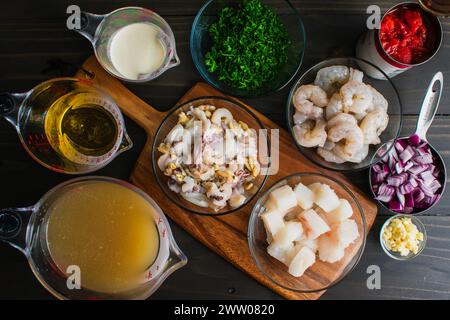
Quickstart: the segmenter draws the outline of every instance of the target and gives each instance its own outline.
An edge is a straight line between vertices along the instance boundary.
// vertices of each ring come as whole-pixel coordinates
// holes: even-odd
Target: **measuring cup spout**
[[[86,38],[94,45],[96,32],[100,24],[104,19],[107,15],[99,15],[86,12],[81,12],[81,25],[79,29],[74,28],[74,30],[82,35]]]
[[[175,50],[172,57],[172,58],[168,64],[167,65],[167,69],[169,69],[177,66],[180,65],[180,60]]]
[[[27,93],[20,94],[14,93],[16,94],[6,93],[0,93],[0,116],[3,116],[7,120],[14,126],[17,126],[18,117],[18,113],[19,109],[27,94]]]
[[[128,132],[124,131],[121,144],[120,145],[117,153],[119,154],[128,150],[129,150],[133,147],[133,143],[131,139],[127,133]]]
[[[170,241],[170,251],[168,260],[163,273],[161,277],[162,277],[162,281],[172,274],[174,272],[187,264],[188,260],[188,259],[185,254],[181,251],[174,239],[172,235]]]
[[[26,254],[26,240],[28,223],[30,219],[32,212],[32,208],[11,208],[7,209],[0,210],[0,240],[1,240],[9,244],[23,253]]]
[[[439,103],[443,89],[443,76],[442,72],[437,72],[432,79],[429,85],[421,107],[420,113],[418,118],[415,132],[422,140],[426,141],[426,134],[433,120],[439,105]]]

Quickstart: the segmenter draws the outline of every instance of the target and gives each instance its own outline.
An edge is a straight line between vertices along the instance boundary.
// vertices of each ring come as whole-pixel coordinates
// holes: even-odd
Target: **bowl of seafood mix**
[[[302,154],[314,163],[328,169],[347,172],[365,169],[381,159],[389,152],[389,148],[383,153],[377,152],[380,146],[387,142],[398,138],[402,124],[402,106],[398,92],[391,80],[380,70],[385,77],[382,81],[368,77],[362,70],[370,68],[380,69],[365,60],[350,58],[335,58],[323,61],[317,64],[304,73],[293,87],[287,100],[287,117],[288,127],[295,143]]]
[[[299,69],[302,62],[306,40],[304,27],[301,19],[297,11],[289,1],[278,1],[275,5],[272,1],[262,0],[210,0],[199,10],[192,26],[190,38],[190,49],[192,58],[197,69],[203,78],[211,85],[217,89],[230,95],[238,97],[252,97],[263,96],[280,90],[288,84],[295,76]]]
[[[358,201],[351,191],[341,182],[331,177],[316,173],[297,173],[282,179],[274,184],[260,197],[255,205],[249,221],[248,234],[248,241],[251,254],[259,270],[272,281],[283,288],[298,292],[315,292],[325,290],[336,284],[352,271],[359,261],[364,250],[366,238],[366,223],[362,209]]]
[[[200,97],[186,102],[170,110],[158,129],[154,138],[152,153],[152,165],[157,182],[167,197],[180,207],[188,211],[203,215],[221,215],[230,213],[244,206],[255,196],[265,183],[270,164],[270,148],[268,136],[260,129],[264,129],[263,125],[250,109],[235,100],[223,97]]]

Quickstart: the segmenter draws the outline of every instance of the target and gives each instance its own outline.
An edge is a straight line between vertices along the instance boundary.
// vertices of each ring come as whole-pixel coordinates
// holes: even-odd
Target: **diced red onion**
[[[402,212],[404,208],[403,206],[398,200],[392,199],[389,203],[389,208],[394,211],[397,211]]]
[[[419,203],[420,202],[425,198],[425,194],[424,193],[421,189],[417,188],[412,193],[413,198],[415,203]]]
[[[404,194],[401,193],[399,189],[398,190],[397,188],[396,193],[397,198],[402,205],[403,206],[405,206],[405,198]]]
[[[414,199],[412,195],[412,193],[407,193],[409,194],[405,194],[405,206],[407,207],[414,208]]]
[[[438,180],[440,176],[440,171],[434,164],[435,159],[427,142],[422,140],[416,135],[409,137],[411,138],[398,140],[388,154],[377,164],[372,167],[371,175],[373,191],[376,195],[376,199],[387,204],[390,209],[397,212],[408,213],[414,212],[414,209],[426,209],[439,200],[442,186]]]
[[[423,155],[416,156],[412,159],[417,163],[422,164],[432,164],[433,162],[433,158],[431,154],[425,154]]]
[[[416,147],[420,145],[421,141],[420,137],[416,134],[415,134],[411,136],[410,136],[408,140],[410,144],[411,145]]]
[[[418,183],[416,179],[412,176],[411,175],[408,182],[414,187],[418,187]]]
[[[418,175],[422,172],[426,170],[427,170],[427,166],[425,165],[414,165],[416,166],[412,166],[409,170],[410,173],[414,175]]]
[[[405,163],[411,159],[415,154],[415,153],[414,149],[410,146],[408,146],[403,150],[405,151],[401,152],[399,156],[401,161],[404,163]]]

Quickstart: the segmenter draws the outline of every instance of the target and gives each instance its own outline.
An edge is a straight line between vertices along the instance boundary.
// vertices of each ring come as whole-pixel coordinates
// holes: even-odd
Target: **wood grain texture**
[[[135,96],[118,81],[107,74],[93,56],[83,64],[83,68],[96,74],[93,80],[94,85],[102,89],[114,98],[123,112],[147,131],[148,139],[131,175],[131,181],[149,194],[160,206],[164,213],[210,249],[222,256],[233,264],[282,296],[289,299],[317,299],[324,292],[316,293],[297,293],[281,288],[273,283],[258,270],[250,254],[247,243],[247,236],[248,220],[252,209],[257,199],[253,200],[241,209],[229,215],[213,217],[200,216],[185,212],[173,203],[169,201],[156,182],[151,164],[151,143],[164,114],[156,110]],[[377,207],[369,198],[350,183],[345,177],[334,172],[328,172],[315,166],[305,158],[300,155],[287,131],[280,129],[280,139],[279,161],[280,168],[277,174],[270,176],[261,192],[277,181],[291,174],[299,172],[322,172],[343,181],[355,195],[361,206],[366,220],[368,231],[376,218]],[[314,283],[318,281],[328,282],[338,278],[342,271],[344,265],[319,263],[317,269],[322,279],[316,280],[305,275],[302,281]],[[179,103],[201,96],[224,96],[220,92],[203,83],[198,83],[181,98]],[[279,129],[275,123],[257,111],[247,106],[262,122],[266,129]],[[346,251],[346,262],[357,252],[357,245]],[[84,71],[79,71],[77,77],[85,77]]]

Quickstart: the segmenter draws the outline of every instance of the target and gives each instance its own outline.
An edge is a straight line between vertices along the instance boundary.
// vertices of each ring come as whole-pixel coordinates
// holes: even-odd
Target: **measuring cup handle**
[[[26,235],[28,223],[31,216],[32,210],[31,208],[9,208],[0,210],[0,240],[5,242],[25,253],[26,247]]]
[[[100,24],[104,19],[106,15],[99,15],[86,12],[81,12],[81,18],[80,16],[81,21],[80,28],[78,29],[72,29],[75,31],[79,33],[89,40],[94,46],[96,32]]]
[[[2,116],[10,122],[13,126],[17,127],[18,116],[18,112],[21,105],[26,96],[26,93],[22,94],[0,93],[0,116]]]
[[[422,140],[426,140],[426,134],[433,120],[437,110],[443,89],[443,76],[442,72],[437,72],[432,79],[429,85],[425,96],[422,105],[418,119],[416,128],[415,132]]]

